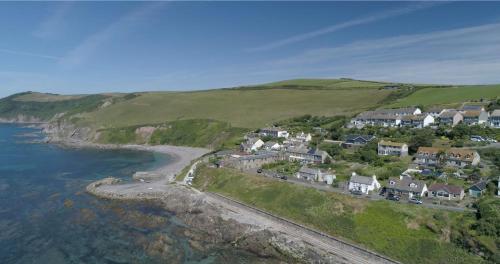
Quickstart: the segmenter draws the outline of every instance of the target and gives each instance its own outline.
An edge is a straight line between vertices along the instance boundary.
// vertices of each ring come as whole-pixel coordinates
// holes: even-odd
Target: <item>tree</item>
[[[432,130],[424,129],[416,131],[414,136],[410,139],[409,146],[409,152],[412,154],[416,153],[419,147],[428,147],[432,146],[432,143],[434,138],[434,134]]]

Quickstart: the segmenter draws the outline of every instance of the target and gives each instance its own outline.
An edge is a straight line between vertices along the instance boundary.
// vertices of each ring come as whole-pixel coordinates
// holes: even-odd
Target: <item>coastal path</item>
[[[275,226],[281,226],[283,229],[281,231],[296,238],[300,238],[301,240],[314,246],[322,249],[326,252],[330,253],[343,260],[341,263],[372,264],[376,264],[380,263],[389,264],[400,263],[396,261],[377,253],[362,247],[308,227],[303,225],[254,207],[217,193],[206,192],[205,194],[209,197],[216,200],[216,203],[225,204],[225,207],[233,211],[249,211],[267,219],[277,223]]]

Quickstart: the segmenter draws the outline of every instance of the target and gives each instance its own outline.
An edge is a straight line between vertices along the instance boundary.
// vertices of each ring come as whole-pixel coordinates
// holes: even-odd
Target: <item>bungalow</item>
[[[388,141],[381,140],[378,144],[378,155],[381,156],[391,155],[396,156],[400,156],[400,157],[409,155],[408,154],[408,145],[405,143],[400,143]]]
[[[359,191],[365,194],[367,194],[371,191],[373,191],[380,188],[381,186],[379,182],[377,180],[375,174],[371,177],[364,176],[360,176],[353,172],[349,182],[349,191]]]
[[[461,200],[464,198],[465,194],[463,188],[457,186],[439,183],[438,183],[431,185],[429,188],[428,197],[439,198],[437,199],[456,200]]]
[[[408,176],[401,175],[399,178],[393,177],[389,178],[389,184],[390,185],[386,186],[387,192],[396,194],[401,195],[406,195],[410,198],[414,197],[423,197],[427,194],[428,190],[426,183],[424,181],[416,180]]]
[[[419,165],[430,167],[439,165],[439,163],[445,163],[441,165],[444,165],[454,167],[477,166],[480,161],[480,156],[476,151],[467,149],[453,148],[449,149],[445,149],[430,147],[420,147],[417,151],[415,158],[415,163]],[[442,155],[440,156],[440,152]]]
[[[324,163],[328,157],[329,159],[330,157],[327,152],[321,150],[315,149],[308,149],[308,148],[304,146],[301,146],[297,147],[291,147],[287,149],[286,154],[288,155],[288,159],[291,161],[298,161],[304,163],[315,163],[317,164]]]
[[[264,136],[268,136],[278,138],[287,138],[289,137],[289,133],[285,130],[282,129],[278,127],[266,127],[268,128],[263,128],[259,130],[259,133]]]
[[[469,110],[471,111],[467,111],[463,112],[463,122],[468,125],[478,125],[486,123],[488,120],[488,113],[484,111],[475,111]]]
[[[346,148],[365,145],[375,139],[375,136],[371,135],[364,135],[350,134],[352,135],[347,135],[346,139],[344,143],[342,143],[342,146]]]
[[[401,126],[405,126],[419,128],[423,128],[428,126],[434,123],[435,120],[434,117],[429,114],[422,114],[420,115],[411,115],[403,116],[401,122]]]
[[[495,128],[500,128],[500,109],[495,109],[491,114],[488,121],[489,126]]]
[[[274,150],[277,151],[275,150],[279,150],[281,149],[281,145],[278,143],[274,141],[269,141],[265,143],[264,142],[263,149],[270,151]]]
[[[439,123],[443,125],[454,126],[463,121],[463,115],[459,112],[455,110],[445,110],[439,117]]]
[[[241,143],[240,148],[240,150],[246,153],[251,153],[256,151],[261,148],[264,144],[264,143],[261,139],[257,138],[248,138],[246,141],[246,142]]]
[[[484,181],[480,181],[470,187],[468,191],[469,191],[469,196],[473,197],[478,198],[486,191],[487,183]]]

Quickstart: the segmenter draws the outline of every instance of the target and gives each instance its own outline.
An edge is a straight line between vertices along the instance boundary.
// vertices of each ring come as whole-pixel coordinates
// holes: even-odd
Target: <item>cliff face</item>
[[[42,126],[43,130],[47,137],[47,142],[94,142],[98,134],[92,129],[88,127],[84,127],[78,126],[65,119],[60,119],[46,123]]]

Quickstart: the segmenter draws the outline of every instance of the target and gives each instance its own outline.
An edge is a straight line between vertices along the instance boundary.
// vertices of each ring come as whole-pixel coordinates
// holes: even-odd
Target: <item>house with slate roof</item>
[[[454,126],[463,121],[463,115],[459,112],[455,110],[445,110],[439,117],[439,122],[441,125]]]
[[[488,121],[489,126],[495,128],[500,128],[500,109],[496,109],[491,113],[489,118]]]
[[[480,157],[477,151],[461,148],[454,148],[446,149],[431,147],[420,147],[417,151],[415,158],[415,163],[422,166],[431,167],[437,166],[440,162],[444,165],[454,167],[462,168],[466,166],[477,166],[480,161]],[[442,153],[441,158],[438,154]]]
[[[461,200],[464,198],[465,194],[463,188],[462,188],[458,186],[439,183],[438,183],[431,185],[429,188],[428,197],[447,200]]]
[[[483,195],[487,188],[487,182],[483,181],[479,181],[470,187],[468,191],[469,192],[469,196],[473,197],[478,198]]]
[[[393,193],[395,194],[408,196],[409,198],[416,197],[423,197],[427,194],[428,190],[426,183],[424,181],[416,180],[408,176],[401,175],[399,178],[394,177],[389,178],[389,182],[386,188],[388,193]]]
[[[240,150],[246,153],[251,153],[256,151],[261,148],[264,144],[264,143],[261,139],[257,138],[246,138],[248,139],[244,142],[240,144]]]
[[[445,109],[441,107],[432,107],[428,109],[425,113],[426,114],[428,114],[435,118],[437,118],[447,109]]]
[[[267,128],[262,128],[259,130],[259,134],[263,136],[268,136],[278,138],[287,138],[289,137],[289,133],[285,130],[278,127],[265,127]]]
[[[420,115],[407,115],[402,117],[401,122],[401,126],[411,127],[418,128],[423,128],[428,126],[434,123],[435,121],[434,117],[429,114],[422,114]]]
[[[377,180],[375,174],[371,177],[357,175],[357,174],[353,172],[351,178],[350,178],[348,187],[349,191],[359,191],[365,194],[367,194],[372,191],[379,189],[381,186],[379,182]]]
[[[468,125],[478,125],[485,124],[488,120],[488,113],[484,111],[480,111],[468,110],[469,111],[464,111],[462,115],[463,115],[463,123],[467,124]]]
[[[375,136],[371,135],[366,135],[350,134],[352,135],[347,135],[346,139],[342,144],[342,146],[346,148],[362,146],[365,145],[375,139]]]
[[[314,163],[318,164],[325,163],[325,162],[327,158],[331,158],[330,156],[326,151],[320,150],[313,148],[308,148],[304,146],[292,147],[294,146],[290,147],[286,150],[286,151],[289,161],[298,161],[302,163]]]

